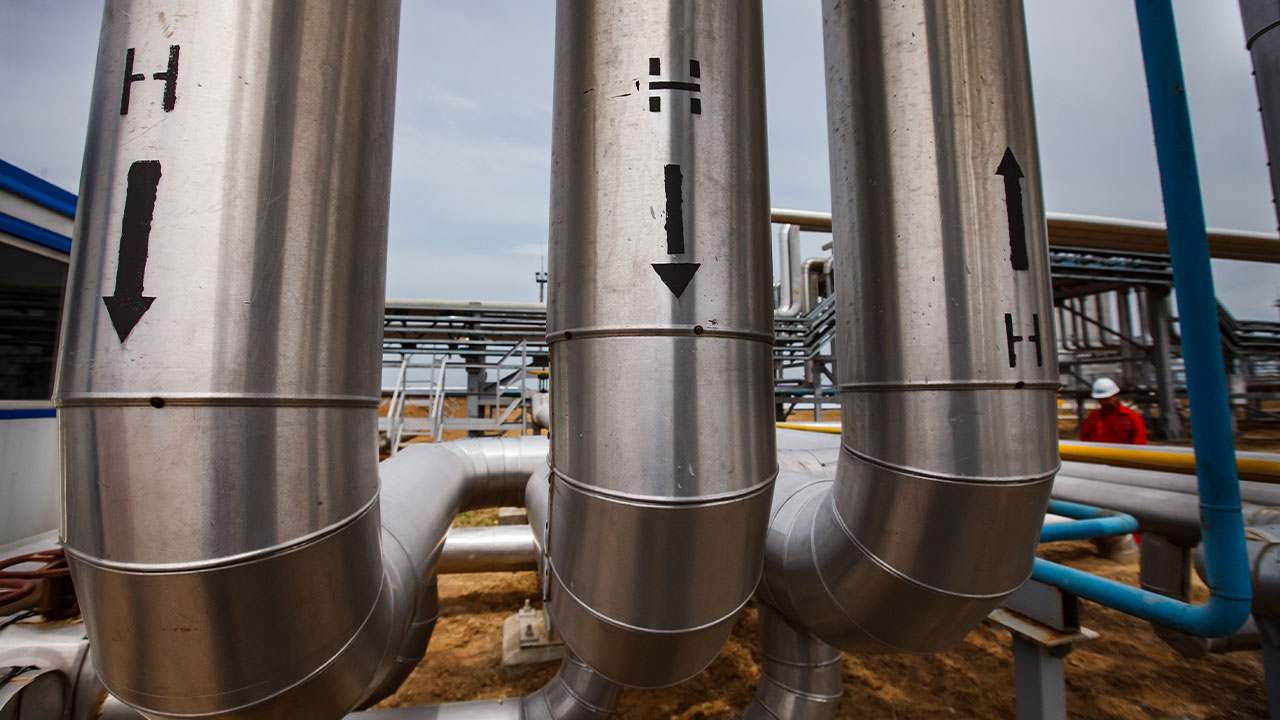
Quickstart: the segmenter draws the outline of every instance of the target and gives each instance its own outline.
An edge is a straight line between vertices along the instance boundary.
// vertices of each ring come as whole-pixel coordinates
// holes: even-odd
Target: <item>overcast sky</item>
[[[534,275],[547,242],[554,3],[549,0],[403,0],[389,247],[388,297],[536,301]],[[1163,217],[1133,6],[1128,0],[1026,0],[1046,205],[1050,211],[1161,221]],[[0,157],[70,190],[77,192],[101,11],[101,2],[0,0]],[[1269,232],[1276,228],[1255,93],[1236,0],[1182,0],[1175,3],[1208,221],[1211,226]],[[816,210],[830,210],[819,2],[815,0],[764,0],[772,206]],[[1280,265],[1215,262],[1219,297],[1240,317],[1275,320]],[[806,238],[806,252],[816,254],[825,236]]]

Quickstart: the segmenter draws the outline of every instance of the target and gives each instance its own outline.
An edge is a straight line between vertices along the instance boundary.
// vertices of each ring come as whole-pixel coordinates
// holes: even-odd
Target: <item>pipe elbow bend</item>
[[[814,482],[778,492],[765,551],[765,576],[760,596],[825,643],[849,652],[884,652],[931,653],[951,648],[1029,577],[1052,476],[1000,483],[946,480],[888,470],[858,461],[845,451],[837,481]]]

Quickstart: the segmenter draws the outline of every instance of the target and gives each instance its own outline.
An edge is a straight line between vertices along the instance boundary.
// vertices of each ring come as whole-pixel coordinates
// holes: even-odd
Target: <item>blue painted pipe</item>
[[[1200,637],[1222,637],[1240,628],[1250,612],[1251,591],[1225,377],[1202,199],[1171,0],[1135,0],[1157,153],[1182,338],[1196,458],[1209,602],[1197,607],[1037,558],[1032,577],[1123,612]]]
[[[1050,500],[1048,512],[1075,519],[1070,523],[1058,523],[1043,526],[1040,538],[1041,543],[1086,539],[1128,534],[1138,530],[1138,521],[1132,516],[1119,512],[1071,502]]]

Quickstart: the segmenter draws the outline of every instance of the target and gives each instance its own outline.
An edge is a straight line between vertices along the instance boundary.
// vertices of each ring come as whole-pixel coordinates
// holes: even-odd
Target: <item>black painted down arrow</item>
[[[686,247],[683,217],[683,179],[680,164],[667,164],[664,168],[665,210],[666,218],[665,226],[667,250],[668,255],[685,255]],[[652,267],[676,299],[680,298],[700,267],[700,263],[653,263]]]
[[[117,274],[114,295],[102,298],[119,339],[123,343],[154,301],[154,297],[143,296],[143,284],[148,254],[148,245],[161,171],[160,161],[136,161],[129,168],[118,255]]]
[[[700,266],[700,263],[655,263],[651,265],[662,281],[673,294],[675,298],[679,299],[693,278]]]

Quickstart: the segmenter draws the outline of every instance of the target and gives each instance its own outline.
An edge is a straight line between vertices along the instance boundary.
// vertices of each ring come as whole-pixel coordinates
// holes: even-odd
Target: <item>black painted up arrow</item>
[[[1007,148],[995,173],[1004,177],[1011,257],[1011,265],[1014,270],[1029,270],[1021,181],[1024,175],[1011,149]]]
[[[686,253],[683,214],[682,171],[678,164],[667,164],[664,169],[666,223],[665,224],[667,251],[668,255],[682,255]],[[700,263],[656,263],[651,265],[676,299],[679,299],[700,267]]]
[[[123,343],[156,298],[142,295],[150,232],[161,174],[161,163],[154,161],[135,161],[129,169],[124,210],[122,219],[116,283],[114,295],[102,297],[119,339]]]

